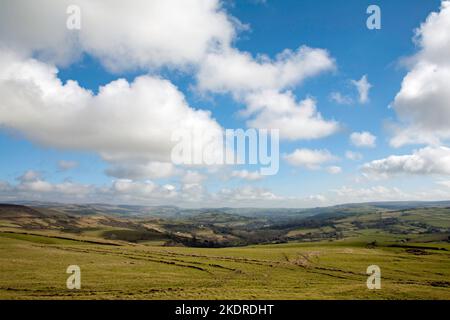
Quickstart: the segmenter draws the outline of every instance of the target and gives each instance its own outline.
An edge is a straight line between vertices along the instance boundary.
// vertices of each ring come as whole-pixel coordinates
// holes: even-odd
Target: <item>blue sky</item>
[[[80,118],[82,130],[102,130],[103,126],[124,133],[124,144],[116,144],[106,138],[94,144],[66,128],[56,128],[48,124],[59,119],[58,111],[44,111],[40,119],[39,107],[47,110],[46,102],[61,109],[85,101],[54,98],[49,103],[46,97],[47,84],[30,70],[12,79],[0,72],[0,92],[7,92],[7,99],[0,103],[0,146],[3,151],[0,160],[0,197],[4,199],[80,202],[110,202],[153,204],[173,204],[183,206],[316,206],[347,202],[395,200],[437,200],[450,198],[448,132],[422,120],[421,112],[442,112],[441,120],[449,114],[448,101],[433,108],[433,98],[446,93],[437,85],[436,90],[422,98],[412,82],[401,83],[425,61],[445,73],[450,55],[448,29],[440,41],[442,48],[435,49],[432,29],[449,23],[446,4],[438,0],[384,1],[268,1],[212,1],[209,10],[187,11],[182,19],[212,19],[196,32],[220,42],[220,49],[204,49],[202,42],[197,45],[205,51],[191,55],[189,38],[182,46],[172,45],[171,32],[177,33],[177,10],[183,10],[176,1],[159,13],[166,21],[175,21],[166,43],[157,37],[153,41],[140,28],[160,28],[145,11],[145,2],[135,1],[142,10],[130,10],[125,31],[118,26],[98,25],[109,18],[120,19],[121,8],[106,8],[101,19],[91,21],[91,7],[83,1],[71,1],[81,7],[81,29],[74,39],[74,31],[55,31],[67,17],[64,1],[42,18],[36,6],[19,1],[10,9],[25,10],[30,17],[27,24],[20,24],[21,17],[2,20],[0,36],[1,51],[14,53],[14,64],[28,66],[31,58],[45,66],[57,68],[63,87],[60,96],[66,94],[68,81],[75,80],[83,92],[91,92],[93,102],[86,108],[96,109],[100,87],[120,79],[131,83],[139,76],[156,78],[172,85],[183,96],[189,109],[209,111],[208,125],[213,122],[223,128],[249,128],[248,122],[258,116],[246,117],[239,113],[249,107],[249,96],[260,97],[266,89],[285,97],[289,94],[299,106],[306,98],[314,98],[316,110],[325,123],[338,123],[338,129],[311,139],[294,130],[296,138],[282,138],[280,145],[280,169],[277,175],[251,178],[236,173],[257,170],[256,166],[235,166],[224,168],[170,168],[166,174],[141,169],[155,162],[168,162],[155,156],[151,148],[145,161],[128,154],[136,136],[126,132],[135,124],[126,120],[142,117],[125,103],[121,108],[132,114],[121,121],[95,113],[93,117]],[[227,82],[233,75],[217,75],[217,79],[201,79],[202,71],[220,73],[206,62],[215,53],[224,65],[234,57],[251,56],[251,62],[241,65],[240,70],[254,63],[277,67],[277,55],[287,49],[295,53],[302,45],[325,53],[333,67],[318,67],[314,73],[284,86],[257,87],[240,92]],[[28,87],[20,80],[29,77],[42,91],[42,104],[36,103],[37,114],[27,118],[29,111],[23,111],[21,121],[9,115],[23,106],[19,101]],[[381,8],[381,30],[368,30],[366,8],[374,3]],[[354,81],[359,81],[364,75],[371,86],[366,103],[362,101]],[[406,126],[414,136],[405,143],[394,143],[393,139]],[[290,163],[286,158],[297,150],[308,151],[313,160],[297,159]],[[432,12],[437,12],[436,21],[420,29],[418,41],[412,41],[416,31]],[[350,140],[353,133],[374,137],[374,142],[364,140],[358,146]],[[96,32],[100,34],[109,28],[112,36],[96,38]],[[335,101],[332,94],[344,97],[349,102]],[[151,100],[148,108],[165,108]],[[289,71],[302,75],[306,66]],[[348,159],[346,154],[351,150],[359,159]],[[441,52],[443,59],[430,53],[436,49]],[[408,85],[418,92],[412,99]],[[165,124],[160,121],[154,127],[166,129]],[[14,91],[7,81],[17,81]],[[320,161],[320,154],[328,155],[328,160]],[[137,44],[127,38],[141,37]],[[50,28],[42,27],[42,21],[48,21]],[[70,161],[73,165],[64,166],[60,161]],[[423,142],[419,136],[430,136],[429,140]],[[34,43],[29,36],[42,40]],[[155,53],[164,52],[163,59]],[[404,158],[389,158],[397,154]],[[275,78],[274,83],[283,81]]]

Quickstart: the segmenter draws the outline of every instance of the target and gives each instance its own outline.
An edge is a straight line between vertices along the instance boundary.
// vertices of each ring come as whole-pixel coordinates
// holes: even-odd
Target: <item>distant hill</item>
[[[0,219],[5,219],[21,217],[30,217],[41,218],[45,216],[44,214],[37,210],[26,206],[21,205],[9,204],[0,204]]]
[[[450,202],[388,202],[338,205],[329,207],[306,209],[259,209],[255,208],[183,209],[171,206],[159,206],[155,207],[99,204],[79,204],[35,203],[31,206],[12,204],[0,204],[0,228],[16,228],[21,230],[54,231],[98,237],[110,240],[121,240],[131,242],[164,241],[173,245],[183,245],[196,247],[215,247],[238,246],[253,244],[299,241],[337,240],[356,236],[372,234],[407,241],[420,237],[433,241],[448,241],[450,234]]]
[[[14,201],[12,204],[30,207],[37,209],[44,208],[76,215],[89,215],[105,213],[109,215],[130,216],[180,217],[197,215],[200,214],[209,214],[212,212],[237,215],[251,217],[268,217],[277,216],[278,218],[298,216],[311,216],[319,214],[335,213],[340,212],[344,213],[354,210],[398,210],[435,207],[440,208],[450,207],[450,200],[448,201],[402,201],[380,202],[352,203],[342,204],[331,206],[308,208],[253,208],[249,207],[241,208],[224,207],[212,208],[183,208],[175,206],[155,206],[133,205],[121,205],[98,203],[76,204],[68,204],[53,202],[25,201]]]

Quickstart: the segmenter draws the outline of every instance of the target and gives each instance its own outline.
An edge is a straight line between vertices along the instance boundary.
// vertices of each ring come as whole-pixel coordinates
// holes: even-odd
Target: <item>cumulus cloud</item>
[[[334,60],[326,50],[303,46],[294,51],[286,49],[273,59],[263,55],[255,57],[231,47],[232,41],[242,25],[223,9],[219,0],[194,0],[189,2],[176,0],[137,1],[130,6],[118,1],[61,0],[56,4],[48,0],[27,1],[19,0],[4,3],[0,16],[0,126],[22,135],[32,141],[48,147],[95,152],[111,165],[105,171],[107,175],[120,179],[159,179],[182,174],[168,161],[175,142],[171,141],[172,131],[195,128],[205,133],[223,130],[208,111],[197,110],[188,105],[183,94],[170,82],[154,75],[140,76],[130,82],[124,79],[118,79],[102,86],[96,94],[72,80],[62,83],[58,77],[58,66],[68,66],[85,53],[97,59],[111,71],[122,72],[131,69],[153,70],[163,67],[194,70],[199,90],[211,92],[230,92],[236,97],[248,102],[247,115],[253,117],[246,123],[252,127],[282,129],[282,137],[291,140],[321,138],[337,131],[337,122],[322,119],[312,98],[297,103],[291,92],[279,92],[299,84],[307,78],[335,68]],[[78,5],[81,10],[81,30],[66,29],[67,5]],[[75,163],[59,162],[59,169],[66,170],[74,167]],[[258,100],[273,95],[270,106]],[[286,103],[284,111],[276,110],[276,103]],[[195,144],[204,144],[208,141],[196,141]],[[193,149],[204,149],[197,145]]]
[[[231,48],[214,54],[209,54],[200,67],[197,75],[198,89],[202,92],[225,93],[231,93],[235,100],[246,105],[246,109],[241,111],[242,116],[251,117],[247,122],[247,126],[257,128],[280,129],[281,138],[293,140],[304,139],[315,139],[330,135],[336,132],[338,128],[338,122],[325,120],[317,110],[315,101],[309,98],[297,103],[295,96],[288,89],[302,83],[305,79],[335,68],[335,63],[326,50],[302,46],[296,51],[287,49],[272,59],[264,55],[253,57],[248,53]]]
[[[36,192],[40,193],[44,192],[45,193],[53,191],[55,186],[54,186],[50,183],[49,182],[38,179],[37,180],[22,182],[17,188],[21,191]]]
[[[346,151],[345,156],[346,158],[350,160],[357,161],[361,160],[363,157],[363,155],[361,153],[352,151],[348,150],[350,151]]]
[[[350,139],[351,143],[355,146],[360,147],[372,148],[376,146],[376,137],[369,132],[355,132],[350,135]]]
[[[22,200],[20,197],[24,195],[32,198],[36,196],[40,198],[46,195],[55,196],[55,195],[68,196],[72,196],[76,198],[88,195],[92,191],[92,186],[90,185],[74,183],[70,181],[64,181],[60,183],[52,183],[45,180],[41,172],[33,170],[27,170],[20,176],[15,179],[20,183],[13,185],[6,182],[0,182],[0,191],[16,196],[18,199]]]
[[[251,181],[260,180],[263,178],[259,171],[238,170],[237,170],[233,170],[231,174],[232,177],[238,178]]]
[[[222,189],[214,193],[208,192],[200,183],[207,178],[197,171],[187,171],[180,186],[169,184],[162,185],[150,180],[115,179],[108,185],[100,186],[83,184],[69,181],[55,182],[46,181],[35,171],[29,170],[17,178],[17,183],[13,184],[0,180],[0,200],[28,200],[51,201],[57,200],[63,202],[100,202],[122,204],[161,205],[175,204],[179,206],[204,206],[208,205],[213,207],[229,205],[240,206],[251,206],[260,205],[264,200],[269,205],[280,205],[283,198],[266,189],[247,186],[234,189]]]
[[[199,90],[206,91],[225,93],[230,92],[236,96],[240,96],[249,92],[264,90],[282,90],[298,84],[307,78],[318,74],[325,71],[331,70],[335,67],[334,61],[326,50],[310,48],[311,47],[303,46],[296,51],[292,51],[288,49],[279,54],[272,61],[268,56],[261,55],[254,59],[249,53],[239,51],[235,49],[231,49],[215,54],[209,54],[201,66],[197,76]]]
[[[199,184],[203,182],[208,177],[202,174],[197,171],[188,170],[183,176],[182,181],[185,184]]]
[[[359,102],[363,104],[367,103],[369,100],[369,92],[372,87],[372,85],[368,82],[368,78],[366,74],[359,80],[352,80],[351,82],[356,88],[358,92],[359,96]]]
[[[390,188],[383,186],[377,186],[362,188],[356,188],[344,186],[340,188],[332,190],[339,202],[358,202],[381,201],[389,201],[406,200],[410,200],[409,195],[398,188]]]
[[[377,160],[367,163],[362,166],[362,171],[369,175],[386,177],[398,174],[412,174],[425,175],[429,174],[444,175],[450,175],[450,148],[442,146],[440,147],[427,147],[422,149],[416,150],[411,154],[398,156],[396,155],[390,156],[384,159]]]
[[[10,184],[9,183],[4,181],[0,181],[0,192],[6,193],[4,192],[10,192],[12,188]]]
[[[349,105],[353,103],[353,99],[351,97],[341,94],[343,93],[337,92],[332,92],[330,95],[330,100],[337,103],[338,104],[345,105]]]
[[[154,76],[140,76],[130,83],[122,78],[101,87],[97,95],[79,86],[77,82],[69,80],[64,85],[57,77],[57,69],[53,66],[31,59],[21,59],[11,52],[0,51],[0,94],[2,98],[0,105],[0,126],[20,133],[29,139],[46,146],[65,149],[95,151],[115,166],[107,173],[122,178],[127,171],[132,177],[142,171],[150,176],[167,175],[172,169],[170,165],[157,162],[170,162],[170,153],[175,142],[170,141],[173,130],[201,130],[206,133],[221,131],[221,127],[211,116],[210,112],[191,108],[187,103],[182,93],[170,82]],[[142,164],[133,169],[126,163]],[[197,140],[193,143],[204,143]]]
[[[296,149],[293,153],[285,155],[284,158],[288,163],[294,166],[299,166],[314,170],[319,169],[322,164],[325,163],[337,160],[338,159],[327,150],[322,150],[300,149]]]
[[[307,139],[316,139],[331,135],[339,130],[339,124],[335,121],[329,120],[325,120],[316,109],[316,101],[310,97],[298,103],[290,91],[283,93],[275,91],[270,90],[249,94],[245,99],[247,107],[242,113],[251,117],[247,122],[248,126],[256,128],[279,129],[281,138],[290,140]]]
[[[16,184],[0,181],[0,201],[27,200],[52,201],[56,200],[69,203],[78,202],[88,203],[93,202],[97,203],[155,205],[168,205],[175,204],[182,207],[221,207],[225,206],[244,207],[309,207],[351,202],[412,200],[443,200],[448,198],[448,181],[442,179],[439,184],[446,189],[429,189],[422,191],[409,192],[395,187],[375,186],[362,187],[358,188],[345,186],[330,190],[324,194],[315,194],[303,196],[282,196],[268,189],[250,186],[243,186],[236,188],[223,188],[213,193],[207,191],[195,174],[191,176],[192,180],[186,179],[182,185],[167,184],[161,185],[151,180],[139,181],[128,179],[117,179],[106,185],[100,186],[83,184],[71,181],[55,182],[50,182],[37,175],[24,173]]]
[[[450,180],[439,180],[441,181],[436,181],[437,184],[445,187],[450,189]]]
[[[162,185],[150,180],[140,181],[128,179],[117,179],[106,185],[100,186],[84,184],[70,181],[56,182],[46,181],[37,171],[29,170],[17,178],[17,183],[13,184],[0,180],[0,201],[27,200],[50,201],[56,200],[69,203],[78,202],[88,203],[93,202],[99,202],[120,204],[165,205],[175,204],[182,207],[221,207],[225,206],[242,207],[310,207],[353,202],[415,200],[443,200],[448,199],[448,189],[450,185],[447,180],[439,180],[435,182],[444,188],[409,191],[393,187],[380,186],[354,187],[345,186],[320,194],[315,194],[303,196],[282,196],[266,188],[243,186],[236,188],[223,188],[213,193],[209,192],[201,183],[203,178],[192,170],[182,185],[166,184]]]
[[[171,162],[167,162],[151,161],[152,162],[138,163],[130,162],[126,162],[122,164],[115,164],[109,168],[104,171],[108,175],[116,178],[127,179],[154,179],[165,178],[173,176],[179,174],[180,170],[175,167]]]
[[[342,173],[342,168],[338,166],[330,166],[326,168],[326,171],[331,174],[338,174]]]
[[[58,161],[58,168],[63,171],[69,170],[74,168],[78,167],[79,163],[75,161],[65,160],[62,160]]]
[[[70,181],[64,181],[60,183],[52,183],[44,179],[41,173],[33,170],[28,170],[21,176],[16,179],[20,182],[16,185],[12,185],[8,184],[6,191],[15,195],[18,199],[22,200],[20,197],[24,196],[34,198],[32,197],[40,198],[48,196],[59,199],[59,196],[64,196],[76,198],[85,197],[93,190],[91,185],[75,183]]]
[[[21,175],[22,176],[17,177],[17,181],[18,180],[22,182],[26,182],[35,181],[41,178],[42,177],[42,173],[34,170],[28,170]]]
[[[440,12],[431,13],[423,24],[416,30],[415,41],[420,49],[416,55],[409,59],[410,70],[403,80],[401,87],[392,105],[397,114],[400,123],[395,124],[393,129],[394,135],[391,141],[391,145],[398,147],[408,144],[419,143],[439,145],[443,140],[450,138],[450,92],[449,88],[450,78],[450,35],[450,1],[442,1]]]
[[[187,171],[180,185],[166,184],[162,185],[150,180],[115,179],[108,185],[100,186],[83,184],[67,181],[59,183],[53,183],[31,174],[31,169],[28,173],[24,173],[21,177],[27,176],[26,180],[19,177],[17,184],[0,181],[0,199],[17,200],[28,200],[51,201],[57,200],[70,203],[75,201],[90,202],[100,202],[120,204],[165,205],[175,205],[188,207],[209,206],[213,207],[222,206],[255,206],[259,205],[280,206],[285,198],[277,195],[268,189],[245,186],[230,189],[224,188],[214,193],[209,193],[201,183],[206,177],[195,171]]]
[[[111,184],[104,186],[99,186],[68,181],[58,182],[51,182],[44,179],[33,170],[29,170],[16,179],[20,182],[14,185],[0,180],[0,199],[19,200],[31,200],[54,201],[56,200],[64,202],[76,202],[80,201],[85,202],[124,203],[156,204],[169,204],[172,198],[179,196],[179,191],[174,186],[168,185],[161,186],[150,180],[140,181],[136,181],[129,179],[120,179],[114,180]]]
[[[393,187],[389,187],[378,185],[370,186],[357,188],[345,186],[332,190],[332,194],[330,197],[336,203],[356,203],[369,202],[392,201],[409,201],[413,200],[418,201],[429,201],[448,200],[448,192],[440,189],[430,189],[410,191],[404,190],[404,188]]]
[[[100,0],[96,1],[82,0],[37,0],[33,1],[17,0],[15,1],[4,1],[0,13],[0,41],[3,45],[28,55],[37,55],[40,59],[60,65],[65,65],[75,60],[84,52],[97,57],[109,69],[116,71],[139,68],[149,69],[164,66],[173,66],[182,67],[199,63],[208,51],[223,47],[228,47],[235,35],[237,20],[224,11],[219,0],[194,0],[190,1],[176,0],[134,0],[133,5],[117,0]],[[81,30],[70,30],[65,26],[68,15],[66,11],[69,5],[77,5],[81,11]]]
[[[111,187],[107,192],[113,193],[118,196],[124,201],[128,200],[137,201],[160,201],[165,198],[171,198],[176,196],[176,190],[170,186],[160,186],[153,182],[149,180],[141,182],[142,181],[134,181],[130,179],[121,179],[114,181]]]
[[[256,201],[279,200],[283,198],[278,196],[269,190],[264,188],[259,188],[248,186],[238,188],[234,189],[222,189],[217,193],[216,197],[219,197],[223,201],[228,203],[243,204],[250,201],[253,203]]]
[[[183,94],[171,82],[154,75],[159,68],[193,71],[197,90],[203,93],[230,93],[235,100],[246,105],[242,113],[249,127],[280,129],[282,138],[290,140],[322,138],[338,131],[339,126],[336,121],[323,118],[313,98],[298,100],[290,90],[309,78],[335,69],[335,62],[327,50],[302,46],[295,50],[286,49],[272,58],[265,55],[253,56],[232,47],[232,42],[240,26],[238,21],[224,11],[219,0],[174,0],[134,1],[132,6],[117,0],[61,0],[56,3],[50,0],[4,2],[0,15],[0,126],[47,147],[95,152],[109,163],[105,173],[116,179],[108,186],[96,186],[67,181],[57,183],[46,181],[39,172],[30,171],[21,176],[15,184],[0,181],[0,190],[2,198],[68,200],[79,197],[86,201],[96,201],[151,204],[241,205],[297,205],[324,202],[327,198],[322,195],[314,195],[303,199],[283,197],[265,188],[244,187],[208,193],[202,183],[207,177],[200,172],[179,170],[169,161],[172,148],[171,134],[173,130],[192,129],[216,133],[222,129],[210,112],[193,108],[186,101]],[[118,72],[140,69],[150,73],[130,81],[119,79],[103,85],[96,94],[71,80],[63,84],[58,77],[58,67],[69,65],[80,58],[85,53],[102,63],[109,71]],[[334,175],[342,171],[340,167],[323,165],[338,159],[326,150],[299,149],[284,157],[288,163],[310,169],[322,168]],[[68,4],[81,6],[82,30],[65,29]],[[360,81],[354,81],[363,103],[367,101],[370,85],[365,75]],[[260,180],[258,173],[245,170],[234,170],[232,176],[246,180]],[[179,183],[160,185],[153,180],[178,175]],[[74,168],[76,163],[62,160],[58,165],[63,170]],[[336,102],[347,103],[349,97],[335,95]]]

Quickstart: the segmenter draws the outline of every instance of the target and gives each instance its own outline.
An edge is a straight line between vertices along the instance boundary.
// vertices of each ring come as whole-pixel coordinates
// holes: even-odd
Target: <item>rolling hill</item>
[[[363,204],[311,209],[267,209],[260,213],[246,209],[241,212],[231,208],[188,210],[171,208],[170,214],[129,207],[119,212],[116,206],[96,205],[31,204],[25,205],[0,204],[0,298],[5,299],[305,299],[450,299],[450,208],[443,204],[415,206],[404,204]],[[71,291],[65,287],[67,265],[79,265],[82,271],[82,290]],[[366,286],[366,267],[376,264],[382,269],[382,290],[368,290]],[[110,215],[107,208],[116,208]]]

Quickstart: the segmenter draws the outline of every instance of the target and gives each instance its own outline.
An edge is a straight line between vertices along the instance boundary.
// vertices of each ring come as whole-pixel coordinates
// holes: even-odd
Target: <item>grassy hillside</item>
[[[321,213],[293,216],[292,212],[278,221],[266,216],[246,216],[223,212],[202,212],[186,217],[128,217],[92,212],[72,215],[56,209],[0,206],[0,299],[293,299],[450,299],[450,274],[449,209],[444,207],[436,208],[360,208],[327,210]],[[65,269],[70,265],[77,265],[81,267],[82,290],[67,290]],[[381,268],[382,290],[367,290],[365,269],[374,264]],[[206,248],[205,241],[228,245],[221,248]],[[228,247],[232,241],[239,243],[240,247]],[[244,246],[245,241],[257,243]]]
[[[70,298],[87,299],[269,299],[450,299],[450,245],[441,243],[438,247],[445,250],[437,250],[427,245],[424,249],[381,246],[367,248],[366,238],[343,241],[302,244],[298,243],[215,249],[155,246],[151,245],[128,245],[117,247],[56,239],[49,241],[45,237],[13,235],[0,232],[0,263],[2,270],[0,277],[0,298],[5,299],[66,299]],[[371,291],[366,288],[366,267],[373,264],[380,265],[382,272],[382,290]],[[67,266],[72,264],[80,265],[82,275],[82,289],[73,291],[65,288]]]

